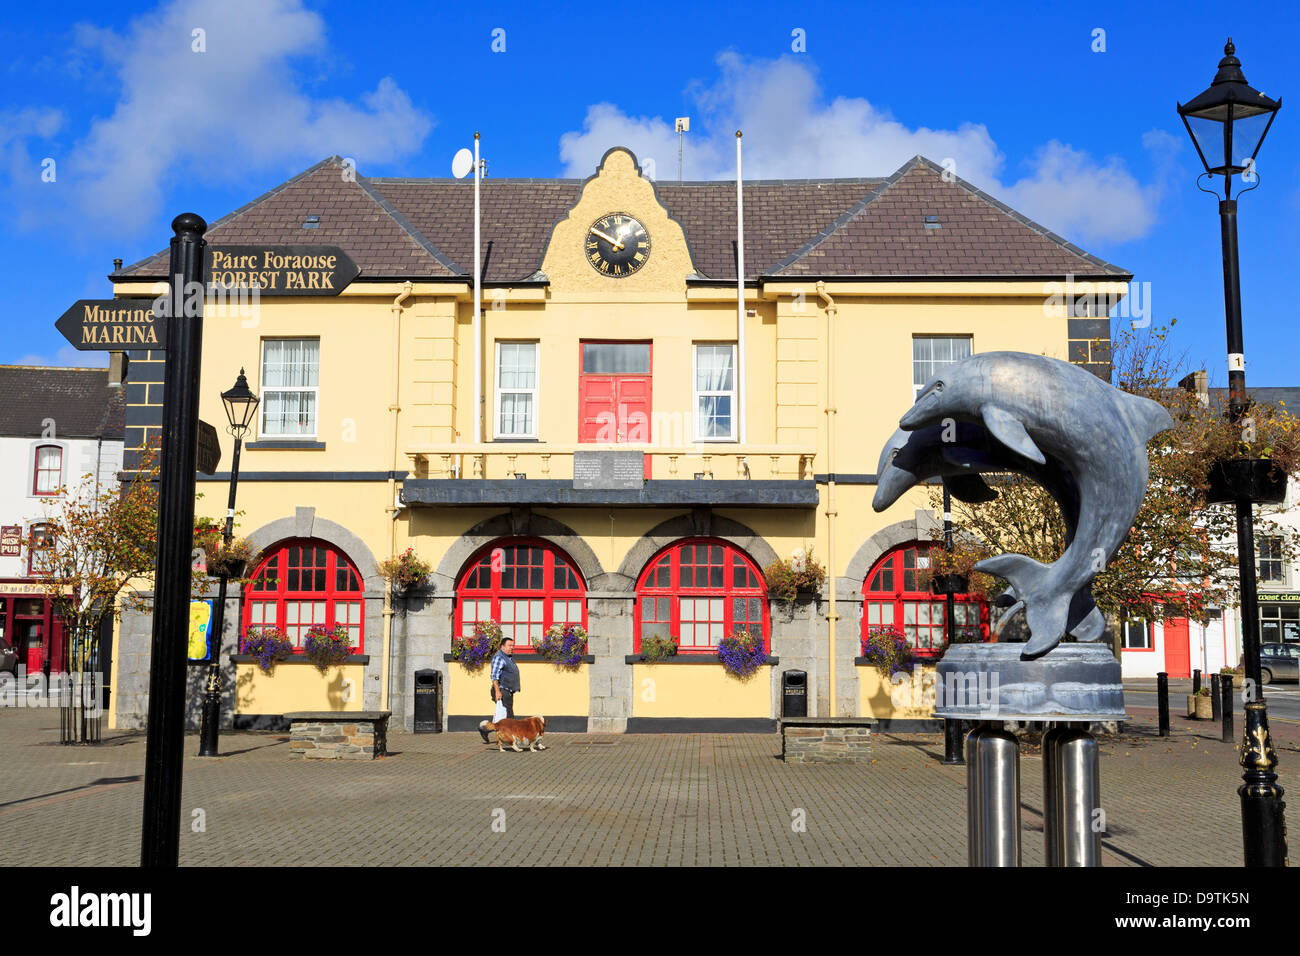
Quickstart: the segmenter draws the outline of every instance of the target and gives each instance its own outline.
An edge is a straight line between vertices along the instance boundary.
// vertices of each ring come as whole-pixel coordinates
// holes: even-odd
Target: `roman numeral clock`
[[[612,213],[599,219],[591,225],[584,239],[587,260],[595,270],[606,276],[620,278],[628,276],[639,270],[650,257],[651,239],[644,225],[635,218],[624,213]]]

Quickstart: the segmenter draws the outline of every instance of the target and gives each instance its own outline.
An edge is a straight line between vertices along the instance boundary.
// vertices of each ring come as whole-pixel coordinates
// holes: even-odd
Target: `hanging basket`
[[[1210,504],[1246,501],[1255,504],[1278,504],[1285,500],[1288,475],[1270,459],[1230,459],[1213,464],[1208,472],[1209,488],[1206,499]]]
[[[248,563],[244,559],[230,558],[222,558],[219,552],[209,559],[209,575],[221,578],[242,578]]]

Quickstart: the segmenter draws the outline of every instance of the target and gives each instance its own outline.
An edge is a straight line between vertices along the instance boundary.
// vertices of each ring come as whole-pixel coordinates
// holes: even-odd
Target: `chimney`
[[[1206,370],[1198,370],[1187,375],[1179,382],[1179,386],[1187,391],[1195,393],[1198,403],[1203,407],[1208,407],[1209,403],[1208,386],[1208,376]]]
[[[129,361],[127,353],[119,351],[114,351],[109,353],[108,382],[108,387],[119,387],[123,385],[128,373]]]
[[[114,272],[119,272],[121,269],[123,260],[120,258],[113,258]]]

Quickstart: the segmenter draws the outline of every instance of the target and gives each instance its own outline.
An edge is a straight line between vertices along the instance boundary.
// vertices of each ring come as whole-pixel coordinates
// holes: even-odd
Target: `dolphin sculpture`
[[[995,499],[998,494],[981,478],[982,473],[1019,473],[1043,485],[1060,507],[1065,526],[1067,548],[1075,536],[1080,506],[1078,489],[1072,476],[1054,458],[1041,465],[1022,456],[994,439],[983,425],[953,421],[946,424],[929,426],[909,432],[899,428],[882,449],[877,471],[877,490],[872,502],[874,511],[884,511],[915,484],[938,477],[958,501],[983,502]],[[1105,622],[1093,599],[1089,585],[1076,592],[1067,621],[1067,632],[1080,641],[1094,641],[1104,634]],[[1003,608],[1016,605],[1015,589],[1011,586],[996,599]],[[1001,630],[1011,617],[1005,613],[996,629]]]
[[[1168,411],[1158,403],[1120,391],[1076,365],[1048,357],[1010,351],[979,353],[943,369],[922,391],[912,408],[900,419],[900,428],[911,432],[951,420],[980,425],[1007,450],[1045,469],[1051,461],[1071,478],[1079,496],[1073,537],[1061,558],[1046,565],[1020,554],[1002,554],[979,562],[975,568],[1008,580],[1017,598],[1006,618],[1023,608],[1030,634],[1021,657],[1038,657],[1055,647],[1082,610],[1079,595],[1086,588],[1091,603],[1091,582],[1125,539],[1145,495],[1148,476],[1146,444],[1153,436],[1174,426]],[[1089,612],[1079,626],[1091,633],[1097,619]],[[978,461],[979,455],[971,454],[970,465],[984,471]]]

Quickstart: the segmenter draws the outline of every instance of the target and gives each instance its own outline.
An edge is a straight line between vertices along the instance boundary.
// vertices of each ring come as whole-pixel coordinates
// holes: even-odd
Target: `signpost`
[[[199,472],[208,475],[214,475],[219,464],[221,455],[217,431],[215,427],[204,421],[200,420],[198,424],[197,468]]]
[[[234,246],[210,246],[205,257],[205,281],[209,293],[220,290],[226,292],[256,288],[260,296],[335,296],[358,276],[360,268],[340,247],[319,245],[269,246],[238,245]]]
[[[153,621],[142,828],[141,865],[147,867],[174,867],[178,865],[181,807],[191,567],[198,432],[198,402],[204,297],[186,297],[185,290],[195,288],[201,278],[206,222],[196,214],[185,213],[171,223],[175,234],[170,243],[170,287],[166,305],[171,322],[169,347],[166,353],[159,505],[158,540]]]
[[[102,300],[80,299],[55,322],[56,328],[76,349],[122,351],[129,349],[165,349],[167,342],[167,321],[153,312],[155,300],[151,298],[123,298]]]

